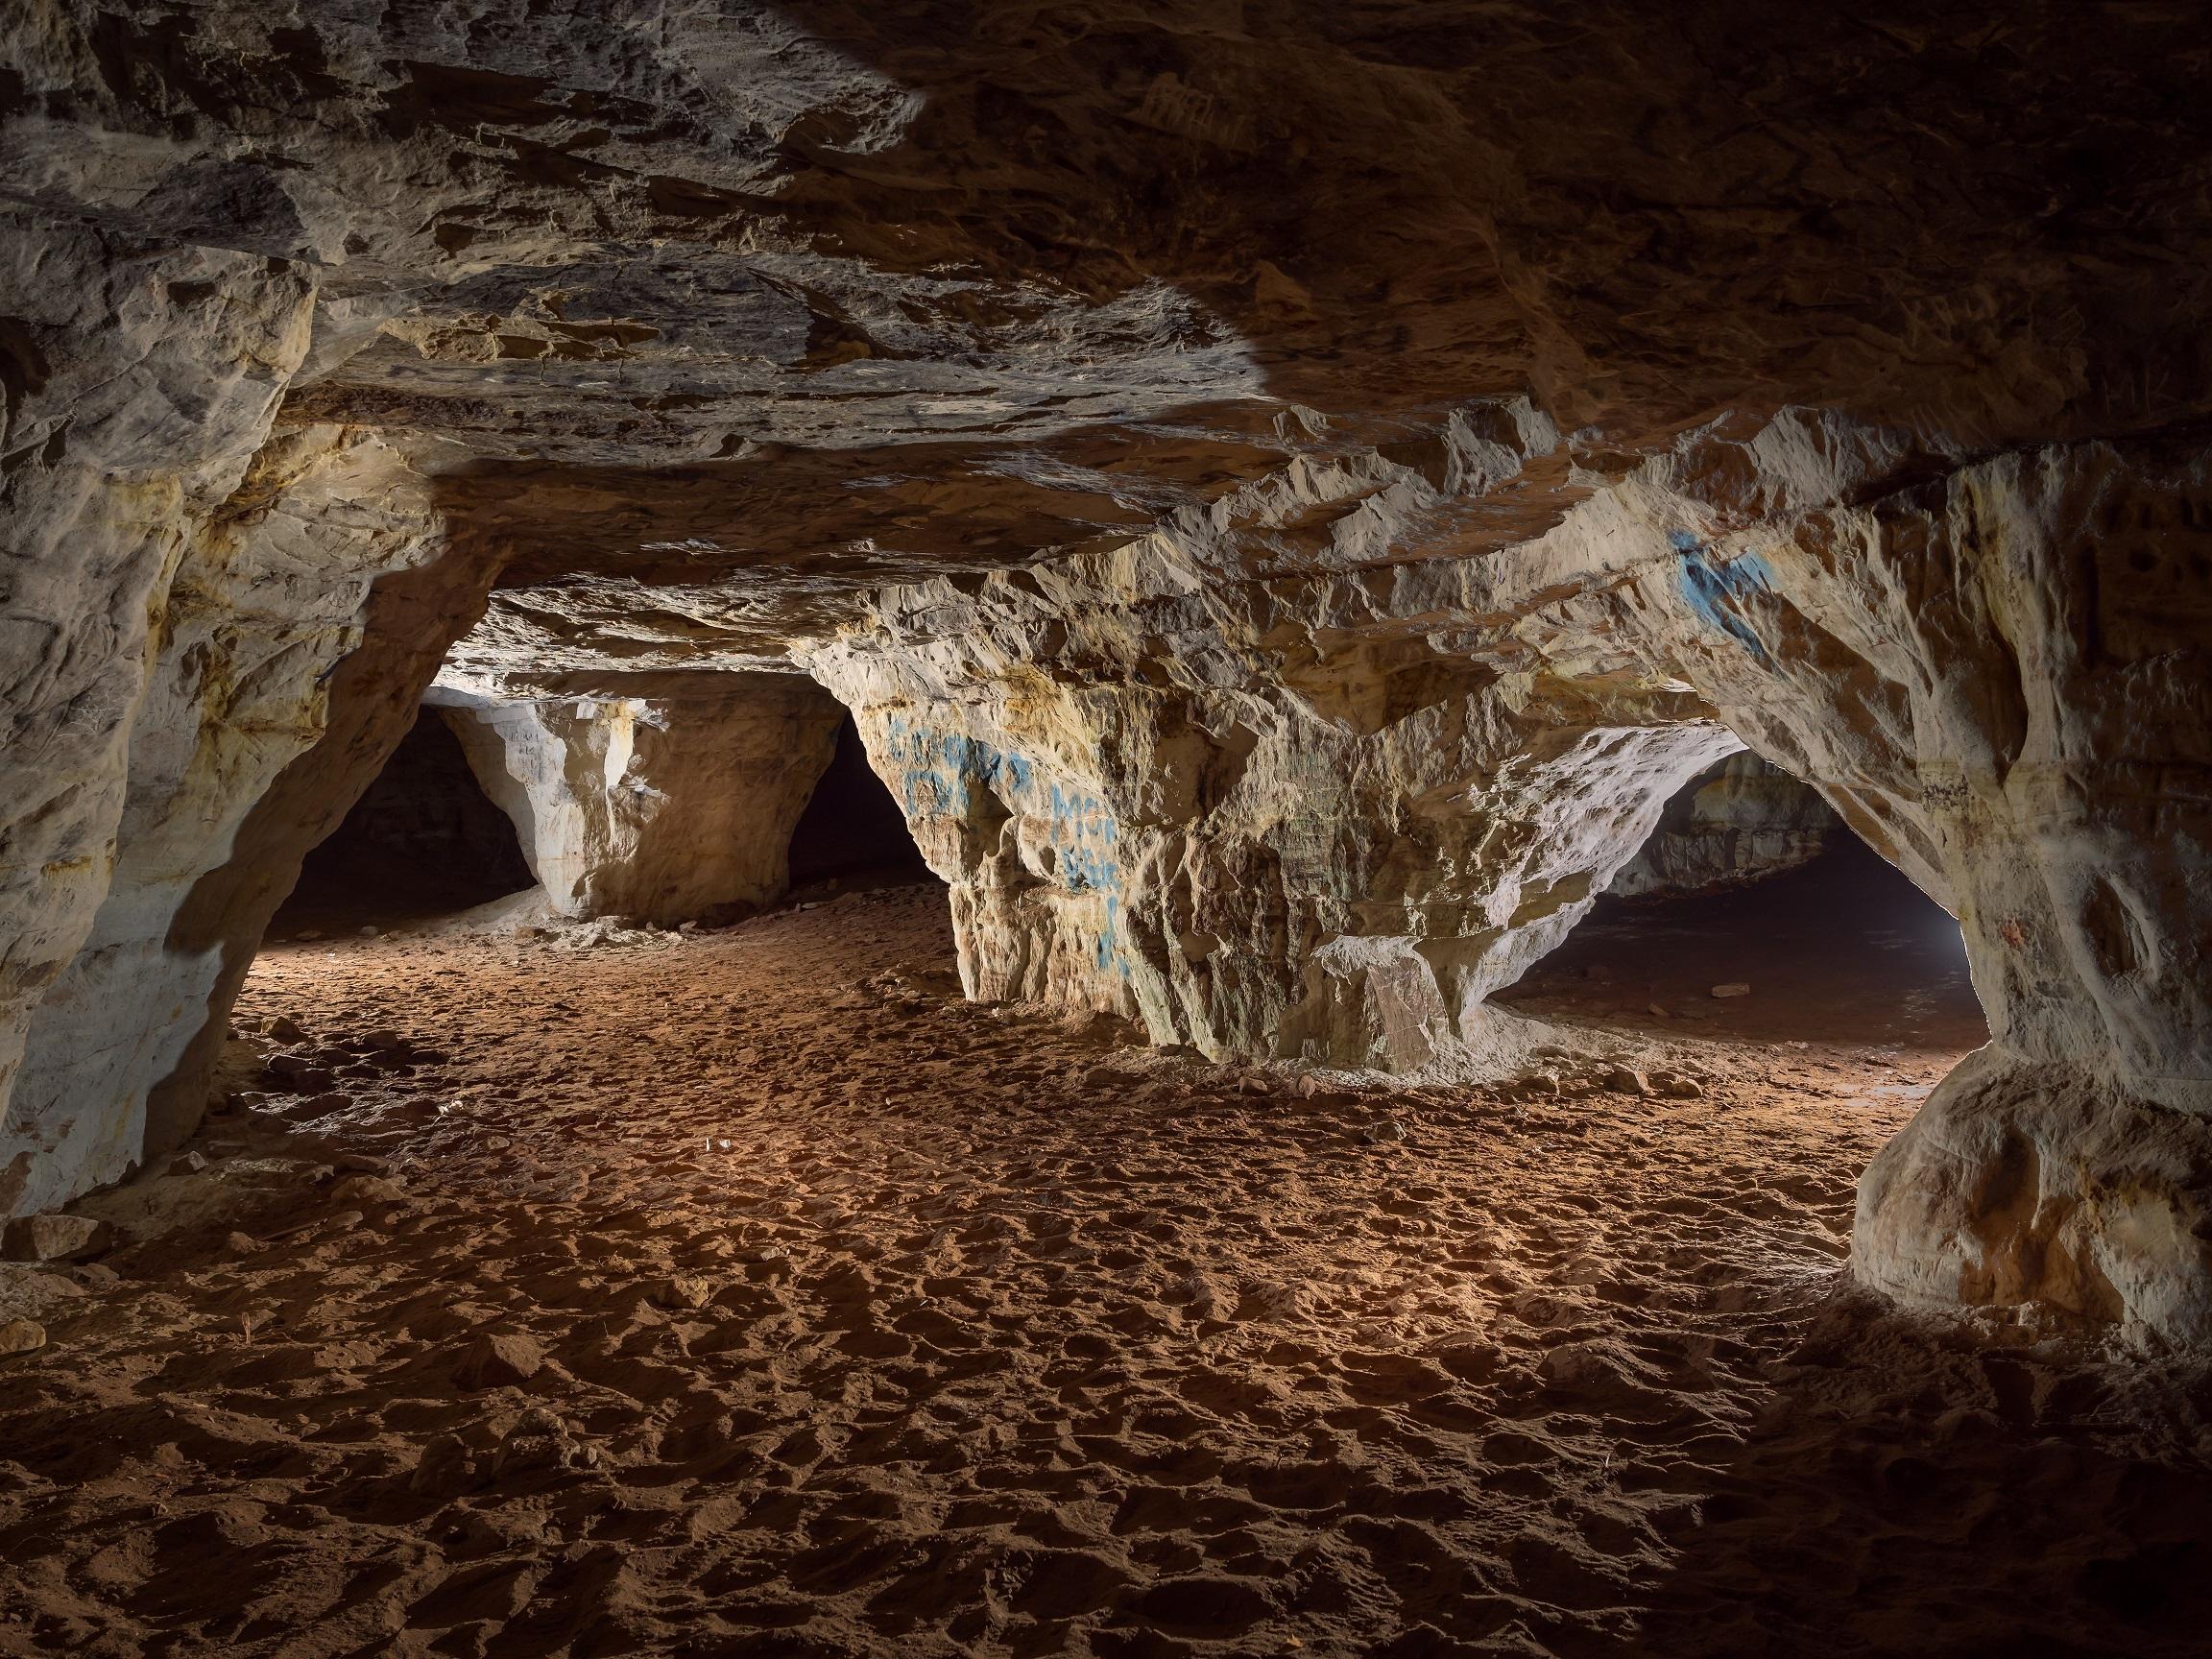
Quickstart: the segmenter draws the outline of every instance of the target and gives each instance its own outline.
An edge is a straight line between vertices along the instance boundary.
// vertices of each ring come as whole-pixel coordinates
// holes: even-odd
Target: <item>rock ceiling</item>
[[[2211,49],[2194,5],[2128,5],[2083,29],[2079,6],[1800,8],[1610,4],[582,5],[35,5],[15,33],[0,190],[140,242],[242,250],[295,263],[315,284],[312,340],[277,419],[377,433],[432,485],[447,520],[508,560],[489,616],[453,658],[461,676],[520,684],[612,668],[769,665],[883,582],[1015,565],[1049,550],[1103,548],[1304,455],[1407,442],[1469,400],[1527,394],[1569,435],[1562,460],[1489,528],[1517,541],[1686,428],[1806,402],[1899,427],[1945,457],[2032,440],[2125,432],[2202,415],[2212,351],[2200,328],[2212,274],[2201,207],[2212,188]]]

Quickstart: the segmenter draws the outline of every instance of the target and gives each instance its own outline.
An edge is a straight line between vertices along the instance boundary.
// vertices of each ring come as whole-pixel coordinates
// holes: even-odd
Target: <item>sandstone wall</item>
[[[1652,837],[1613,878],[1606,891],[1622,896],[1713,889],[1752,882],[1797,868],[1821,854],[1832,834],[1844,832],[1840,822],[1814,789],[1748,753],[1740,753],[1683,787],[1667,803]]]
[[[481,612],[491,560],[448,546],[419,481],[380,445],[312,430],[271,445],[232,496],[195,527],[153,617],[150,670],[130,712],[126,749],[114,758],[124,790],[105,892],[74,955],[29,1013],[0,1149],[16,1172],[12,1207],[32,1210],[113,1178],[181,1139],[198,1123],[228,1008],[271,914],[291,888],[303,854],[334,827],[398,739],[444,650]]]
[[[1488,522],[1557,436],[1525,402],[1471,408],[1428,449],[1397,461],[1370,452],[1296,469],[1111,554],[1066,558],[1009,574],[886,592],[872,626],[805,657],[811,670],[854,708],[876,766],[904,805],[923,854],[950,886],[969,992],[1114,1012],[1213,1055],[1280,1055],[1404,1070],[1499,1063],[1526,1035],[1483,1000],[1553,947],[1649,832],[1673,789],[1737,744],[1689,689],[1636,670],[1563,679],[1528,650],[1473,654],[1468,627],[1423,614],[1422,580],[1462,580],[1456,562],[1416,573]]]
[[[512,818],[530,865],[559,914],[672,922],[727,917],[772,902],[787,889],[790,835],[832,753],[844,709],[818,686],[797,675],[701,674],[663,676],[637,686],[637,694],[583,695],[444,709],[486,791]]]
[[[1897,1293],[1941,1300],[2037,1297],[2185,1341],[2211,1336],[2205,986],[2205,621],[2192,573],[2203,556],[2200,463],[2185,452],[2089,444],[1942,464],[1889,434],[1810,414],[1695,434],[1503,558],[1457,556],[1482,507],[1552,442],[1526,412],[1505,404],[1462,422],[1426,471],[1378,455],[1238,494],[1116,554],[885,593],[873,621],[808,661],[858,710],[876,765],[906,805],[925,854],[950,885],[970,991],[1115,1010],[1213,1053],[1284,1053],[1404,1069],[1495,1056],[1499,1022],[1479,1002],[1549,949],[1648,833],[1668,794],[1740,739],[1817,789],[1845,820],[1962,920],[1994,1041],[1869,1173],[1856,1243],[1862,1274]]]
[[[0,637],[0,1110],[12,1089],[33,1010],[88,936],[111,876],[133,716],[145,692],[160,604],[202,526],[237,487],[262,440],[286,377],[307,349],[312,283],[303,273],[263,258],[211,249],[147,249],[67,216],[16,207],[0,214],[0,288],[12,296],[0,333],[0,454],[5,456],[7,604]],[[36,1157],[9,1118],[0,1151],[0,1213],[20,1205]]]

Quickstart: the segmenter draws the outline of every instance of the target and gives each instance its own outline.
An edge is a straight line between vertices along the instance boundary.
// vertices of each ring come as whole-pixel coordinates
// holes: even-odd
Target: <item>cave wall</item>
[[[1551,438],[1508,404],[1457,425],[1426,470],[1380,456],[1239,494],[1117,553],[884,593],[873,617],[808,661],[857,710],[875,763],[908,809],[922,850],[950,885],[970,993],[1114,1011],[1213,1054],[1286,1054],[1403,1070],[1498,1057],[1501,1020],[1479,1001],[1551,947],[1650,831],[1669,794],[1740,739],[1815,787],[1848,824],[1962,921],[1993,1040],[1876,1163],[1862,1199],[1854,1260],[1869,1283],[1928,1301],[2040,1299],[2180,1342],[2212,1336],[2204,783],[2203,460],[2191,448],[2084,443],[1934,466],[1903,437],[1810,412],[1697,432],[1502,560],[1449,557],[1455,537]]]
[[[228,1009],[271,915],[294,884],[303,854],[332,829],[381,766],[448,644],[479,615],[494,564],[489,553],[450,545],[422,483],[382,445],[322,428],[271,437],[227,498],[191,524],[158,596],[149,596],[144,673],[105,766],[121,788],[98,901],[69,959],[26,1012],[0,1140],[15,1209],[36,1209],[124,1173],[196,1127]]]
[[[1284,1056],[1407,1071],[1498,1064],[1526,1046],[1532,1033],[1483,1000],[1552,948],[1649,832],[1667,797],[1737,742],[1690,690],[1637,671],[1560,677],[1532,650],[1473,651],[1479,632],[1423,615],[1470,577],[1449,554],[1557,443],[1557,433],[1523,400],[1470,407],[1425,449],[1394,461],[1373,452],[1293,469],[1112,553],[1047,561],[1022,571],[885,592],[870,624],[805,657],[811,671],[854,709],[875,765],[905,807],[922,853],[950,886],[964,982],[972,995],[1109,1012],[1138,1020],[1153,1038],[1222,1056]]]
[[[1624,897],[1721,888],[1752,882],[1795,869],[1818,856],[1844,827],[1815,790],[1748,752],[1742,752],[1684,786],[1667,803],[1654,834],[1610,882],[1607,892]]]
[[[1274,0],[1234,32],[1204,16],[1067,14],[986,4],[959,30],[923,8],[589,6],[202,8],[18,7],[0,101],[0,492],[9,536],[0,659],[0,1212],[70,1195],[176,1135],[266,908],[399,731],[430,670],[486,717],[478,747],[584,906],[688,910],[776,884],[770,859],[728,854],[698,885],[672,848],[751,835],[693,781],[766,773],[763,822],[804,795],[772,759],[619,676],[813,672],[843,695],[952,901],[970,989],[1130,1014],[1158,1039],[1420,1071],[1499,1063],[1524,1035],[1483,1002],[1560,936],[1695,773],[1739,742],[1798,779],[1961,921],[1994,1038],[1868,1172],[1853,1248],[1863,1280],[1922,1301],[2047,1299],[2171,1340],[2207,1343],[2206,784],[2212,265],[2205,33],[2185,9],[2133,8],[2083,32],[2077,7],[2033,3],[1890,20],[1760,5],[1370,11]]]
[[[387,444],[332,428],[273,429],[282,389],[311,349],[313,271],[265,254],[122,234],[74,217],[17,207],[0,228],[0,276],[13,313],[1,327],[7,544],[6,741],[0,748],[0,1212],[36,1209],[118,1176],[195,1125],[228,1002],[298,859],[381,760],[386,707],[427,682],[444,648],[480,614],[492,559],[447,546],[423,481]]]
[[[5,742],[0,744],[0,1103],[12,1091],[34,1010],[85,941],[108,889],[122,817],[132,720],[146,687],[160,602],[202,527],[239,484],[263,438],[286,376],[307,349],[313,285],[303,275],[245,254],[202,248],[146,250],[69,217],[16,205],[0,214],[0,284],[13,297],[0,339],[0,442],[9,529],[7,607],[0,632]],[[18,1206],[36,1176],[39,1146],[0,1117],[0,1212]],[[222,297],[220,325],[193,326],[202,295]]]
[[[844,709],[816,685],[795,674],[668,674],[634,686],[635,694],[601,693],[494,704],[448,705],[443,709],[486,792],[512,818],[530,866],[559,915],[667,922],[725,918],[772,902],[788,889],[791,833],[833,752]]]

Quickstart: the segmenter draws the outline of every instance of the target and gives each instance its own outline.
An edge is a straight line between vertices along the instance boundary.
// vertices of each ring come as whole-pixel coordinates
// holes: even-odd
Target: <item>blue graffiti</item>
[[[1092,949],[1096,967],[1131,975],[1122,926],[1120,898],[1124,879],[1118,854],[1118,824],[1103,800],[1052,781],[1042,786],[1032,762],[965,735],[919,726],[897,714],[886,721],[887,749],[895,759],[899,797],[910,819],[942,816],[973,820],[984,818],[986,794],[1000,811],[1018,811],[1046,822],[1054,880],[1070,895],[1098,894],[1103,900],[1102,926]]]
[[[894,716],[886,724],[889,746],[898,760],[901,801],[910,816],[948,814],[964,817],[974,812],[977,788],[987,788],[1004,800],[1029,794],[1035,785],[1032,764],[1021,757],[1003,754],[967,735],[917,728],[903,717]]]
[[[1739,613],[1739,608],[1752,597],[1771,592],[1771,568],[1757,554],[1744,554],[1725,563],[1714,563],[1706,545],[1689,532],[1676,530],[1669,537],[1679,561],[1677,576],[1681,592],[1695,614],[1708,625],[1729,635],[1764,664],[1770,660],[1766,647]]]

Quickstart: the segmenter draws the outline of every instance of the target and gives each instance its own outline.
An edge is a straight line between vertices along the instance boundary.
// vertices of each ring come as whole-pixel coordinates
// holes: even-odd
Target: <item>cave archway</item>
[[[789,839],[789,870],[792,888],[905,883],[934,878],[921,853],[899,803],[873,768],[854,717],[848,711],[840,721],[831,760],[821,776]]]
[[[1811,787],[1746,750],[1707,766],[1670,798],[1652,832],[1558,947],[1497,999],[1508,1008],[1554,1019],[1591,1020],[1682,1035],[1708,1034],[1799,1045],[1827,1043],[1882,1052],[1897,1047],[1957,1054],[1986,1037],[1986,1020],[1972,984],[1965,943],[1957,922],[1850,829]]]
[[[509,815],[485,793],[454,733],[437,709],[424,706],[377,776],[331,834],[306,854],[295,887],[272,924],[271,936],[448,915],[531,889],[537,884]]]

